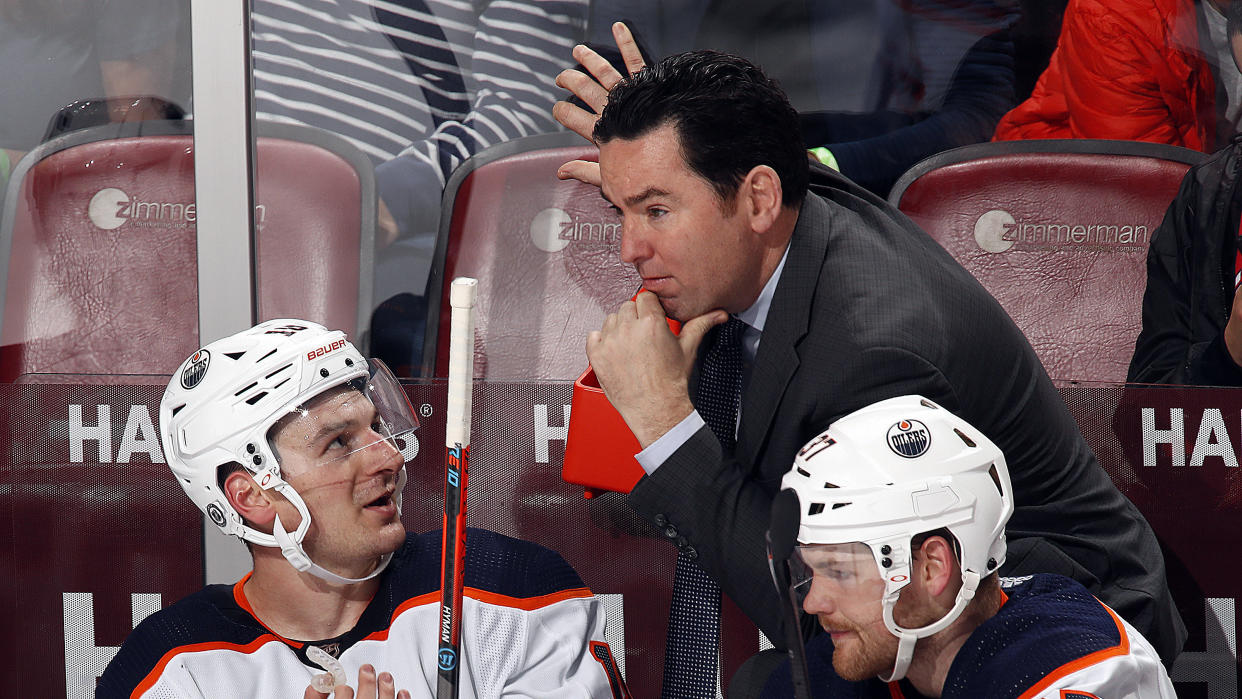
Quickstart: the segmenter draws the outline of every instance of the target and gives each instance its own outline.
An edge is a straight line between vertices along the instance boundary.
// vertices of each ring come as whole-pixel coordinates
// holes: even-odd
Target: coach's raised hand
[[[606,318],[601,330],[591,332],[587,339],[588,358],[608,399],[617,410],[644,449],[679,423],[694,410],[688,391],[689,376],[699,345],[707,331],[728,319],[728,314],[721,310],[714,310],[684,322],[679,335],[674,335],[668,326],[665,313],[655,293],[644,291]]]
[[[553,108],[553,115],[562,125],[593,142],[592,133],[595,124],[607,101],[608,93],[623,77],[609,62],[593,50],[583,45],[576,45],[573,50],[573,57],[590,72],[589,76],[576,69],[563,70],[556,78],[556,85],[568,90],[590,107],[591,112],[567,101],[558,101]],[[618,22],[612,26],[613,35],[628,73],[632,74],[643,68],[645,63],[632,34],[624,23]],[[591,185],[600,186],[599,163],[575,159],[562,165],[557,174],[560,179],[576,179]]]

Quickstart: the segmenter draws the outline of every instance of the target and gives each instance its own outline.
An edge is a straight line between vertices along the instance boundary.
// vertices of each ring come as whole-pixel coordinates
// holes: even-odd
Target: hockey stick
[[[477,280],[463,277],[453,280],[450,290],[451,317],[449,347],[448,394],[446,418],[446,458],[443,525],[442,531],[441,594],[439,634],[437,699],[457,699],[459,692],[460,641],[464,579],[464,563],[466,531],[467,477],[470,450],[474,341],[474,307],[477,294]]]
[[[791,676],[795,698],[800,699],[811,699],[809,677],[795,597],[792,589],[789,559],[797,542],[797,536],[800,518],[800,503],[794,490],[784,489],[777,494],[772,503],[771,521],[767,535],[769,569],[780,597],[791,668]]]

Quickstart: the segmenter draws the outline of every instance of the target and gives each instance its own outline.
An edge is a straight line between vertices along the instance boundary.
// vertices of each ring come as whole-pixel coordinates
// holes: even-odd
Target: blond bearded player
[[[806,648],[812,696],[837,698],[920,697],[1011,699],[1171,699],[1177,696],[1155,650],[1138,631],[1071,578],[1042,573],[1021,578],[998,578],[1006,553],[1005,527],[1013,510],[1012,486],[1003,454],[982,432],[923,397],[903,396],[876,403],[839,419],[802,449],[782,481],[784,490],[773,509],[772,541],[796,530],[797,543],[790,556],[791,588],[806,614],[814,616],[826,632],[814,638]],[[763,697],[789,697],[791,679],[788,663],[768,681]]]
[[[435,696],[441,533],[407,535],[400,519],[406,448],[417,425],[402,389],[381,362],[365,360],[341,333],[301,320],[273,320],[207,346],[185,361],[172,378],[161,403],[161,433],[169,466],[189,496],[224,532],[245,539],[253,557],[253,571],[234,585],[211,585],[145,620],[128,638],[98,683],[96,697],[272,697],[409,699]],[[623,697],[626,693],[604,638],[605,619],[602,607],[558,553],[484,530],[470,530],[466,555],[460,690],[463,697]]]

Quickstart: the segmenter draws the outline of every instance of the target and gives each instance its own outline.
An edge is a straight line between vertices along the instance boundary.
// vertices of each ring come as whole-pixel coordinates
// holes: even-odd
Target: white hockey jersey
[[[483,530],[469,529],[466,553],[460,676],[461,697],[609,697],[629,697],[604,638],[605,611],[569,565],[552,550]],[[130,635],[98,681],[96,698],[301,697],[312,677],[325,671],[306,657],[307,642],[282,638],[264,627],[253,614],[243,592],[244,579],[235,585],[212,585],[147,618]],[[397,689],[408,689],[414,698],[435,698],[439,618],[440,531],[408,537],[381,577],[380,588],[354,628],[338,637],[312,642],[341,661],[353,687],[361,665],[368,663],[395,676]]]
[[[949,670],[941,697],[948,699],[1176,699],[1174,688],[1155,650],[1141,634],[1077,582],[1059,575],[1039,575],[1001,580],[1006,599],[999,612],[972,633],[955,658]],[[824,633],[807,642],[807,656],[813,697],[841,699],[920,699],[924,697],[906,681],[887,683],[877,680],[850,683],[836,676],[832,669],[832,642]],[[769,679],[763,697],[769,698],[794,696],[787,662]]]

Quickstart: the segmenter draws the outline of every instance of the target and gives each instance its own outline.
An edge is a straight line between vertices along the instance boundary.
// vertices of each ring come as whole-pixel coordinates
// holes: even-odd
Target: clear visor
[[[402,387],[382,361],[371,359],[368,363],[369,375],[328,389],[295,408],[275,423],[268,433],[269,442],[284,468],[292,460],[285,457],[297,453],[299,463],[309,463],[318,466],[330,465],[366,450],[381,448],[399,453],[403,462],[409,462],[417,453],[417,443],[412,434],[418,427],[418,421]]]
[[[843,544],[822,544],[800,545],[795,547],[790,557],[791,584],[798,608],[802,607],[813,586],[819,591],[836,596],[848,596],[855,599],[861,594],[874,595],[877,601],[883,596],[884,583],[869,545],[859,542]]]

